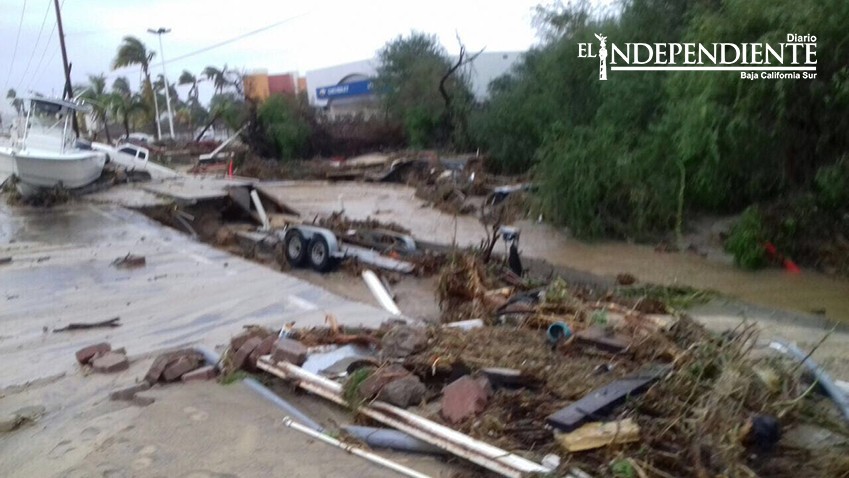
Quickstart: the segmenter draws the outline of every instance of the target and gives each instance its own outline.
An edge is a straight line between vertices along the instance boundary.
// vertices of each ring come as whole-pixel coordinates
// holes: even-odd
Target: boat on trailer
[[[93,150],[88,142],[78,139],[72,129],[72,118],[77,113],[90,113],[90,107],[73,101],[52,98],[36,97],[25,100],[25,113],[17,120],[11,136],[10,146],[0,146],[0,162],[10,163],[17,178],[18,188],[23,195],[27,196],[35,194],[42,190],[58,187],[69,189],[77,189],[88,185],[99,179],[108,156],[102,151]]]

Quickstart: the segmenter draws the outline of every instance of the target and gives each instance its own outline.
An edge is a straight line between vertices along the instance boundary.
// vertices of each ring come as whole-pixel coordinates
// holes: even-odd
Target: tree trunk
[[[106,137],[107,141],[107,143],[111,145],[112,143],[111,136],[108,125],[108,120],[104,116],[103,120],[103,124]]]
[[[212,117],[205,126],[195,139],[195,142],[199,142],[200,140],[206,132],[219,117],[220,116],[220,112],[215,112]]]

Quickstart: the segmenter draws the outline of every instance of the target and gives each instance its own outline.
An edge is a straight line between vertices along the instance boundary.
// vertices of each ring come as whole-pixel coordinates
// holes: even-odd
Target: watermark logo
[[[743,79],[815,79],[817,74],[817,37],[809,34],[804,35],[789,33],[783,43],[626,43],[620,46],[614,43],[608,45],[606,35],[594,34],[598,41],[597,50],[595,43],[578,43],[578,58],[597,58],[599,62],[599,80],[607,81],[608,71],[623,71],[738,71]]]

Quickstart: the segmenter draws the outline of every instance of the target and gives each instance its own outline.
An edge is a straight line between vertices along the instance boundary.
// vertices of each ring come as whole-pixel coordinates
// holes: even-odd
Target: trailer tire
[[[284,254],[287,260],[292,267],[300,267],[304,266],[307,260],[308,252],[310,245],[310,241],[307,240],[301,232],[295,229],[291,229],[285,234],[283,246],[284,250]]]
[[[313,269],[320,273],[328,272],[332,267],[334,261],[331,255],[329,245],[326,239],[321,234],[316,234],[313,238],[309,245],[308,252],[309,261]]]

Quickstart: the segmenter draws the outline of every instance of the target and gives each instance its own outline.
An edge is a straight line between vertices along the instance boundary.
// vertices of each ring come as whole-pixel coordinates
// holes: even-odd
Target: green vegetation
[[[420,148],[451,144],[464,145],[467,119],[472,99],[467,76],[462,72],[462,67],[469,57],[465,55],[465,49],[461,46],[463,54],[459,61],[453,65],[447,54],[434,35],[412,32],[409,36],[397,38],[389,42],[378,52],[379,65],[375,86],[381,97],[387,116],[392,120],[403,124],[409,145]]]
[[[353,411],[357,409],[365,402],[359,392],[360,387],[366,379],[374,373],[374,369],[366,367],[358,369],[352,373],[343,385],[342,395],[346,402],[347,402]]]
[[[727,251],[734,255],[735,261],[739,266],[749,269],[756,269],[764,266],[768,262],[765,248],[766,238],[762,217],[756,207],[751,207],[745,210],[739,222],[733,227],[725,245]]]
[[[259,106],[257,112],[258,127],[265,132],[265,140],[272,156],[285,160],[293,160],[303,157],[306,153],[310,135],[310,127],[307,121],[305,109],[297,100],[278,95],[273,95]]]
[[[508,75],[490,84],[491,101],[470,118],[474,141],[488,151],[498,172],[519,173],[532,169],[539,184],[540,203],[546,218],[569,227],[578,236],[648,239],[674,231],[688,213],[732,213],[752,204],[815,190],[817,208],[806,211],[821,217],[845,207],[849,170],[840,159],[849,149],[849,68],[844,59],[849,54],[848,3],[841,0],[808,1],[782,0],[718,0],[710,2],[629,0],[615,14],[599,15],[582,2],[568,7],[538,8],[537,22],[544,40]],[[598,44],[595,34],[607,35],[609,43],[730,42],[784,43],[789,32],[809,32],[817,36],[817,78],[743,80],[738,72],[609,72],[608,81],[598,81],[598,60],[578,57],[578,43]],[[770,230],[746,230],[755,226],[750,213],[731,247],[746,253],[737,260],[747,264],[760,262],[752,241],[766,238],[781,246]],[[781,227],[783,237],[800,233],[798,216]]]

